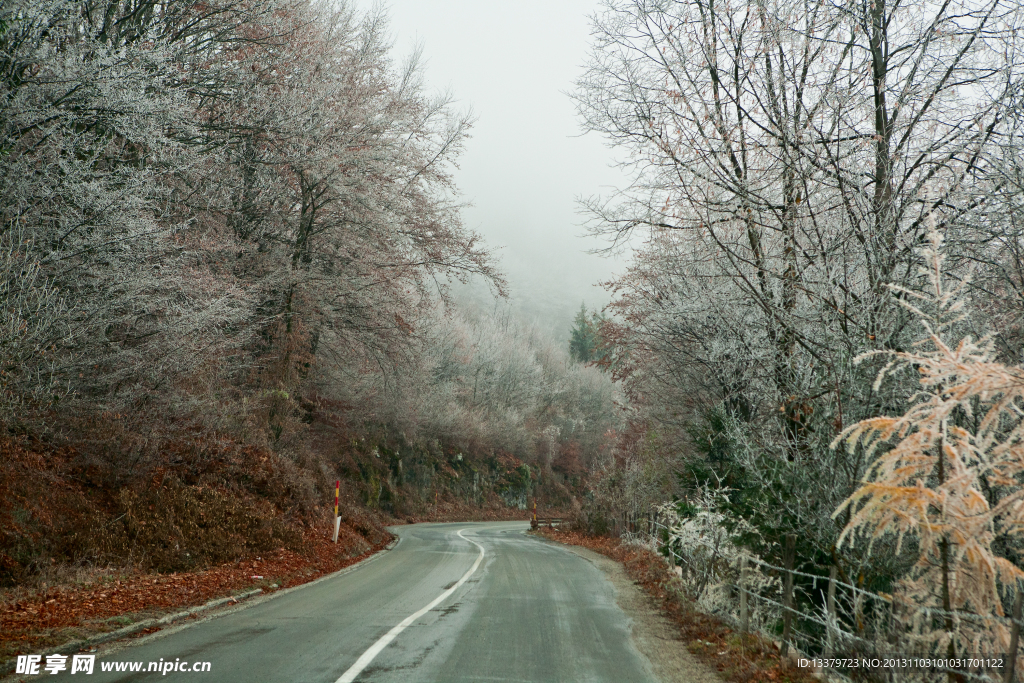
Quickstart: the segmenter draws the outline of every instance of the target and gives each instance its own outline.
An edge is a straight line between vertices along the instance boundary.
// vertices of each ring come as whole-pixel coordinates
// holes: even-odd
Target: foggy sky
[[[391,0],[387,6],[396,59],[406,57],[418,44],[422,47],[427,85],[432,90],[451,90],[462,109],[471,108],[477,118],[455,177],[463,199],[473,204],[462,212],[465,225],[483,235],[489,245],[497,246],[502,270],[508,275],[515,307],[553,333],[563,338],[581,301],[598,308],[609,300],[606,291],[593,285],[623,270],[623,262],[586,254],[586,250],[606,245],[590,237],[584,238],[576,198],[607,193],[612,186],[624,184],[622,173],[611,167],[612,153],[595,134],[581,137],[573,103],[567,94],[582,71],[589,47],[590,14],[598,8],[597,0],[490,2],[478,0]],[[370,8],[369,0],[361,0],[363,9]]]

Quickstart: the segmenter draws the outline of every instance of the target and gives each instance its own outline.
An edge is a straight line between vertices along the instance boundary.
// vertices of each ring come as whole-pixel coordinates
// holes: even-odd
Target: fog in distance
[[[591,237],[585,237],[576,199],[606,193],[625,182],[620,170],[612,167],[613,153],[593,134],[582,136],[569,93],[587,55],[591,15],[600,6],[596,0],[561,0],[557,3],[535,1],[494,3],[471,0],[392,0],[386,6],[397,56],[405,56],[420,47],[429,89],[452,92],[461,108],[471,108],[476,120],[454,178],[467,206],[462,220],[497,250],[501,268],[509,278],[512,307],[558,339],[565,338],[582,300],[591,308],[604,306],[610,296],[597,284],[624,269],[624,257],[608,258],[586,253],[607,244]],[[491,306],[489,297],[477,287],[470,291],[460,287],[458,297]],[[360,9],[370,9],[370,3],[363,0]]]

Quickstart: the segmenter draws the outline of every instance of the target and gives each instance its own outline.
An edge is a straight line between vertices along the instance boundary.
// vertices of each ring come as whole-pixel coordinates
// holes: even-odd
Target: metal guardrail
[[[563,518],[539,518],[535,516],[531,519],[531,528],[536,529],[542,526],[546,526],[550,528],[561,526],[563,522]]]

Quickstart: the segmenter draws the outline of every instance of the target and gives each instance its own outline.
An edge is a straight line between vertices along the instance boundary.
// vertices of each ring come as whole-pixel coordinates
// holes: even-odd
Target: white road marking
[[[464,584],[477,569],[486,555],[483,546],[463,535],[464,529],[457,532],[458,536],[478,547],[480,551],[479,555],[469,570],[450,588],[446,590],[430,603],[415,613],[406,618],[378,640],[366,651],[359,658],[335,683],[352,683],[355,679],[392,640],[414,622],[448,597]]]

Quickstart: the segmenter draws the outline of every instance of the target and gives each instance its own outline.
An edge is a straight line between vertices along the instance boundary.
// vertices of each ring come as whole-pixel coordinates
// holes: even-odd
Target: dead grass
[[[629,576],[649,595],[656,600],[662,611],[679,625],[682,638],[689,650],[703,662],[717,671],[723,679],[740,683],[809,683],[818,681],[808,669],[801,669],[781,658],[776,645],[756,636],[739,634],[715,617],[699,613],[692,609],[693,601],[683,593],[680,582],[671,573],[662,558],[646,548],[622,543],[617,539],[593,536],[569,530],[542,528],[536,532],[558,542],[585,547],[609,557],[621,563]]]

